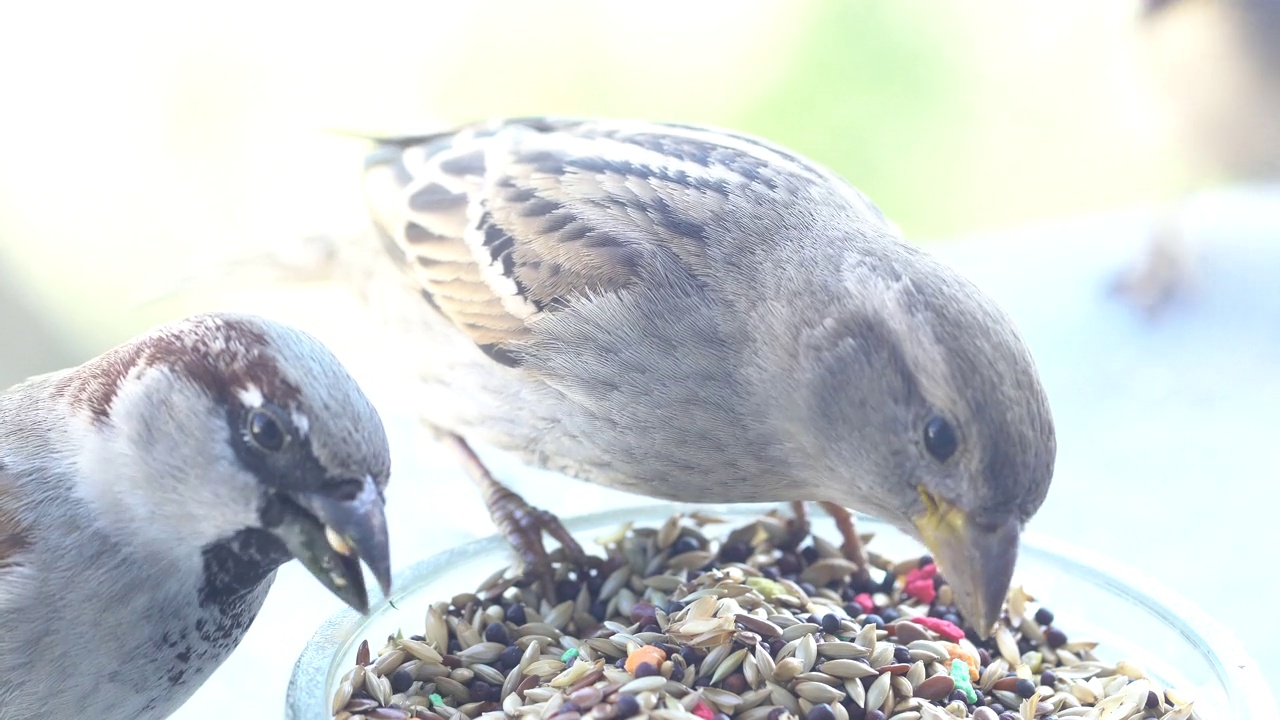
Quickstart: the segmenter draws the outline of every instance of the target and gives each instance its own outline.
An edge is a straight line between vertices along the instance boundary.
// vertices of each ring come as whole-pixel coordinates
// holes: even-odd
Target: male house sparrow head
[[[5,720],[83,714],[99,717],[165,718],[186,700],[238,645],[264,601],[276,569],[295,556],[336,596],[362,612],[369,606],[360,561],[366,562],[386,593],[389,589],[389,561],[383,495],[389,474],[389,447],[378,414],[335,356],[309,335],[258,317],[213,313],[160,326],[75,368],[35,377],[0,394],[0,714]]]
[[[243,315],[201,315],[161,327],[64,375],[53,388],[75,410],[73,462],[84,479],[76,488],[109,525],[131,528],[130,539],[143,551],[182,560],[195,551],[227,546],[264,560],[264,568],[295,556],[328,588],[357,610],[366,611],[368,601],[359,562],[363,558],[386,593],[391,579],[382,494],[390,472],[389,447],[379,415],[333,354],[312,336],[282,325]]]

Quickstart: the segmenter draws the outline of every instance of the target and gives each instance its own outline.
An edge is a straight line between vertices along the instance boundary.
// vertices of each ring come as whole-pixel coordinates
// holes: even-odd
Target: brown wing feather
[[[366,163],[366,197],[377,228],[404,257],[406,268],[421,286],[428,301],[495,358],[510,363],[516,360],[497,350],[525,335],[530,320],[580,296],[619,290],[641,280],[657,254],[674,261],[695,279],[716,272],[703,240],[705,230],[731,211],[771,219],[779,205],[794,201],[812,187],[842,186],[855,197],[856,191],[798,157],[750,138],[696,127],[630,122],[530,119],[469,126],[453,133],[383,141]]]
[[[22,556],[30,546],[30,540],[26,528],[20,519],[15,508],[17,501],[17,488],[0,465],[0,578],[2,580],[4,572],[22,565]]]

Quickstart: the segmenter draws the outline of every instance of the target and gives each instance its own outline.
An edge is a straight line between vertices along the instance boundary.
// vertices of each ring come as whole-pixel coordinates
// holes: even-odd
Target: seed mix
[[[721,519],[702,514],[675,515],[659,528],[622,527],[599,541],[606,553],[589,559],[588,567],[572,566],[556,551],[554,597],[501,569],[477,589],[431,605],[420,634],[391,636],[375,657],[366,639],[331,701],[335,720],[466,720],[472,718],[620,719],[638,717],[715,720],[913,720],[1196,719],[1192,700],[1159,686],[1129,662],[1107,663],[1094,656],[1095,642],[1071,638],[1056,625],[1053,613],[1020,587],[1012,587],[995,633],[985,642],[964,625],[945,580],[928,556],[893,562],[871,553],[872,584],[854,587],[854,564],[820,536],[799,551],[779,549],[788,535],[788,519],[774,511],[717,539],[703,532]]]

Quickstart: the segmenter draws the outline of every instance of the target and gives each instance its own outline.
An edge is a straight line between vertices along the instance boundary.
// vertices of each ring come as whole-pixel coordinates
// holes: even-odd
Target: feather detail
[[[683,272],[693,284],[714,276],[722,259],[707,245],[707,232],[746,222],[756,232],[743,232],[734,241],[747,245],[769,241],[769,228],[784,224],[786,212],[803,218],[805,205],[819,197],[828,206],[852,206],[879,216],[864,196],[833,174],[783,149],[749,137],[699,127],[638,122],[523,119],[468,126],[452,133],[380,141],[366,163],[365,193],[374,224],[387,243],[402,253],[405,270],[422,289],[426,300],[490,354],[527,336],[529,325],[541,315],[586,296],[624,290],[656,272]],[[518,353],[498,353],[502,362],[516,364]]]
[[[17,510],[18,491],[14,483],[6,474],[4,468],[0,464],[0,581],[7,572],[23,565],[23,556],[31,545],[26,526],[19,517]]]

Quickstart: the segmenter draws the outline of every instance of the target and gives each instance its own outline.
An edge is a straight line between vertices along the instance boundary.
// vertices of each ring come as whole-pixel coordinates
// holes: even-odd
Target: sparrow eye
[[[933,416],[925,423],[923,438],[926,450],[939,462],[945,462],[956,452],[958,445],[958,441],[953,428],[947,420],[939,416]]]
[[[279,421],[268,412],[263,410],[255,410],[250,415],[248,421],[248,434],[252,442],[260,448],[269,452],[279,451],[285,444],[287,437]]]

